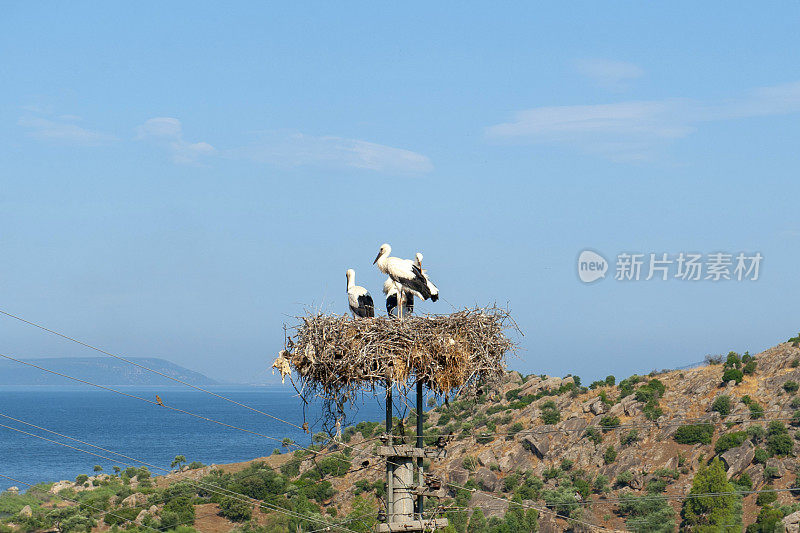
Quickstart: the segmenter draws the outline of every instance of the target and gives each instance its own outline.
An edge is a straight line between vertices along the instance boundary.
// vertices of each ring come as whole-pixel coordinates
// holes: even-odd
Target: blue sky
[[[509,305],[525,334],[512,367],[532,373],[620,376],[699,361],[708,353],[760,350],[796,334],[800,327],[797,299],[800,252],[800,68],[800,4],[731,5],[723,2],[507,4],[408,3],[397,9],[368,3],[102,3],[8,2],[0,23],[0,307],[123,355],[164,357],[221,379],[275,381],[267,369],[283,341],[282,324],[309,308],[346,312],[345,269],[355,268],[358,282],[379,296],[382,277],[371,264],[380,244],[388,241],[402,258],[421,250],[444,299],[420,306],[428,313],[496,302]],[[617,253],[760,252],[764,257],[758,281],[615,281],[612,274],[588,286],[577,279],[576,258],[587,247],[613,261]],[[9,319],[1,319],[2,353],[27,357],[91,354]]]

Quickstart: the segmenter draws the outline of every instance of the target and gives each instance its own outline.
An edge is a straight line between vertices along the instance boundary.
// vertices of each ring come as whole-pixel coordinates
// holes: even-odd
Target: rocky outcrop
[[[494,492],[498,487],[498,478],[496,474],[489,469],[481,466],[476,472],[475,479],[478,484],[478,486],[487,491]]]
[[[782,523],[787,533],[800,533],[800,511],[798,511],[783,517]]]
[[[481,508],[487,518],[495,517],[502,518],[508,510],[509,502],[503,499],[500,499],[484,493],[474,493],[471,497],[469,503],[469,508]]]
[[[28,518],[32,517],[32,509],[29,505],[25,505],[18,513],[21,518]]]
[[[63,480],[54,483],[51,487],[48,492],[52,494],[58,494],[62,490],[70,488],[73,488],[74,484],[72,481]]]
[[[729,479],[742,473],[751,463],[754,457],[755,447],[748,441],[738,447],[726,450],[720,457],[726,466],[727,470],[727,476]]]
[[[142,493],[135,493],[125,498],[120,502],[122,507],[136,507],[141,506],[147,503],[147,496]]]

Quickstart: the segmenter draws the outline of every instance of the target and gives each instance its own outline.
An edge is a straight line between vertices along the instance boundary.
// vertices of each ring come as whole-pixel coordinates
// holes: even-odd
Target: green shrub
[[[740,431],[721,435],[715,444],[715,454],[721,454],[728,450],[739,446],[745,442],[748,437],[748,433],[744,431]]]
[[[608,446],[604,452],[603,457],[605,464],[611,464],[616,460],[617,456],[617,452],[613,446]]]
[[[595,426],[588,426],[584,431],[584,436],[596,444],[599,444],[603,440],[603,436],[600,430]]]
[[[280,472],[284,475],[290,478],[293,478],[299,475],[300,467],[300,462],[296,460],[292,459],[284,464],[280,467]]]
[[[758,419],[764,417],[764,410],[762,406],[755,401],[751,401],[748,407],[749,407],[750,415],[751,419]]]
[[[795,337],[790,338],[787,342],[793,343],[791,344],[795,347],[796,347],[800,346],[800,333],[797,333],[799,334]]]
[[[220,510],[219,514],[229,520],[236,522],[243,522],[251,519],[252,515],[252,507],[250,504],[243,500],[231,497],[223,497],[219,503]]]
[[[633,479],[633,475],[631,472],[626,470],[617,475],[615,482],[617,486],[628,486]]]
[[[770,505],[764,505],[758,514],[756,522],[748,525],[746,533],[772,533],[776,531],[783,531],[784,529],[781,523],[784,514],[780,509],[775,509]]]
[[[745,375],[750,375],[754,374],[756,370],[757,364],[755,360],[751,360],[745,364],[742,370]]]
[[[756,499],[756,504],[763,507],[764,506],[772,503],[777,500],[777,493],[773,491],[771,486],[768,485],[763,488],[764,492],[759,493]]]
[[[181,496],[172,499],[166,503],[160,513],[161,523],[162,527],[173,528],[182,524],[193,524],[195,517],[195,509],[190,498],[185,496]]]
[[[783,384],[783,388],[787,393],[794,394],[800,387],[800,386],[797,382],[792,380],[788,380]]]
[[[604,494],[610,492],[610,487],[608,478],[604,475],[598,475],[595,479],[592,486],[595,493],[600,494]]]
[[[83,474],[76,476],[76,483],[80,485],[81,485],[88,481],[88,476],[84,474]]]
[[[574,463],[572,460],[565,458],[566,459],[562,459],[560,466],[561,470],[565,471],[569,471],[572,467]]]
[[[547,401],[542,405],[541,410],[541,414],[540,416],[543,422],[548,425],[552,425],[557,424],[560,420],[560,414],[558,409],[556,405],[553,401]]]
[[[722,382],[735,381],[738,385],[743,379],[743,373],[740,369],[730,368],[725,370],[722,377]]]
[[[620,514],[626,518],[626,526],[629,531],[660,533],[670,533],[676,530],[675,513],[665,498],[655,498],[647,495],[637,496],[627,493],[623,493],[620,498],[619,509]]]
[[[773,456],[786,456],[791,454],[793,446],[793,441],[789,434],[787,429],[783,423],[779,421],[772,421],[768,426],[766,444],[768,453]]]
[[[741,367],[742,361],[741,357],[738,353],[731,351],[727,356],[724,364],[724,368],[732,368],[737,369]]]
[[[620,419],[616,416],[606,415],[601,418],[599,423],[603,430],[604,431],[608,431],[617,427],[620,425]]]
[[[477,467],[479,463],[477,459],[473,456],[467,455],[462,460],[462,465],[466,470],[470,471],[474,471]]]
[[[650,494],[656,494],[664,492],[666,489],[667,483],[666,479],[653,478],[647,481],[647,492]]]
[[[628,446],[638,441],[639,437],[638,436],[638,432],[635,428],[620,436],[620,444],[623,446]]]
[[[711,410],[719,413],[723,416],[727,416],[731,411],[732,407],[732,403],[730,397],[726,395],[719,395],[714,401],[711,406]]]
[[[681,444],[694,444],[698,443],[705,444],[710,444],[714,431],[714,426],[710,424],[694,424],[690,425],[681,426],[674,435],[674,440]]]
[[[615,376],[611,375],[610,375],[606,377],[605,380],[606,385],[610,386],[614,386],[616,381],[616,380]]]
[[[754,456],[753,463],[762,464],[766,464],[767,460],[768,460],[769,456],[768,452],[763,448],[757,447],[754,451]]]

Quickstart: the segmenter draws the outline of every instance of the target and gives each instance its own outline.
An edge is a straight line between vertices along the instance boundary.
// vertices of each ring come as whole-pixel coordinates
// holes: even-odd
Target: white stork
[[[374,317],[374,303],[372,298],[368,291],[363,287],[355,285],[355,273],[353,269],[346,270],[347,286],[347,291],[349,307],[354,316],[365,317]]]
[[[376,264],[380,271],[387,275],[395,282],[401,285],[402,288],[425,300],[433,298],[426,277],[422,272],[421,268],[412,260],[396,258],[390,256],[391,248],[389,244],[384,243],[381,247],[378,255],[372,264]],[[436,299],[438,299],[438,290]]]
[[[422,268],[423,253],[418,252],[415,254],[416,264],[420,269],[426,281],[429,290],[431,294],[431,299],[434,303],[438,300],[438,296],[439,292],[437,287],[433,283],[430,279],[427,274],[427,270]]]
[[[403,290],[402,286],[394,282],[391,278],[387,278],[383,285],[383,291],[386,296],[386,306],[387,314],[391,317],[396,315],[391,314],[396,310],[401,311],[398,309],[399,301],[399,296],[402,302],[402,314],[412,314],[414,309],[414,297],[413,293]]]

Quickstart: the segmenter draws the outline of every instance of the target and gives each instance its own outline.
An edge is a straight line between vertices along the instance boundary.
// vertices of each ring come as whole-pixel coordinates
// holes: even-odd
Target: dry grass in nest
[[[467,309],[447,315],[412,316],[399,320],[387,317],[353,319],[339,315],[311,314],[298,318],[298,324],[287,339],[286,347],[272,366],[286,375],[292,369],[299,378],[298,390],[306,402],[318,396],[341,412],[345,405],[361,394],[385,387],[388,379],[404,390],[419,379],[439,395],[454,394],[473,384],[493,381],[503,375],[506,369],[505,355],[516,347],[504,332],[509,329],[519,330],[506,309],[494,307]]]

